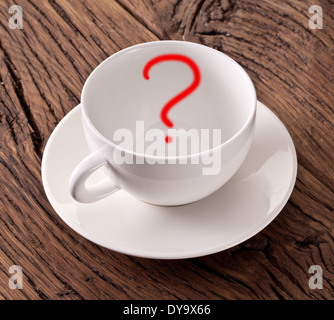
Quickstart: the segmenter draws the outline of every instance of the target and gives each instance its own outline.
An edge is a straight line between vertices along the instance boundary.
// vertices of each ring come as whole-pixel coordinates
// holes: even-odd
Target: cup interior
[[[198,130],[203,129],[221,129],[221,143],[226,142],[239,132],[251,118],[255,111],[256,95],[252,82],[246,72],[233,60],[223,53],[205,46],[189,42],[175,41],[157,41],[134,46],[121,51],[110,57],[97,67],[87,80],[82,95],[83,110],[86,118],[97,131],[108,140],[113,142],[115,130],[126,128],[135,134],[137,121],[143,121],[145,131],[154,128],[168,130],[167,126],[162,121],[160,115],[165,104],[193,82],[193,72],[189,66],[179,61],[165,61],[153,66],[149,73],[150,79],[146,80],[143,76],[143,70],[148,61],[160,55],[167,54],[179,54],[187,56],[195,62],[199,68],[201,75],[201,80],[197,89],[192,93],[174,106],[168,113],[168,117],[173,123],[175,129],[182,128],[188,130],[194,128]]]

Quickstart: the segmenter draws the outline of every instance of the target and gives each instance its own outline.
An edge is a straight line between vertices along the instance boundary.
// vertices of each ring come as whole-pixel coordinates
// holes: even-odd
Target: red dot
[[[167,143],[171,143],[172,141],[172,137],[168,136],[166,136],[165,141]]]

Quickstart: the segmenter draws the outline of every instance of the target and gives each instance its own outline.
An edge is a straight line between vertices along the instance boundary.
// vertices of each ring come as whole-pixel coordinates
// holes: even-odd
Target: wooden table
[[[333,114],[334,68],[333,49],[334,7],[332,1],[216,0],[113,0],[85,1],[81,0],[15,1],[23,9],[23,29],[9,29],[8,20],[13,14],[7,12],[14,1],[2,0],[0,4],[0,249],[0,299],[334,299],[334,260],[333,167],[334,153]],[[202,43],[228,54],[245,68],[255,84],[259,100],[268,105],[287,127],[294,141],[298,157],[298,178],[291,198],[279,216],[264,230],[249,240],[229,250],[201,258],[171,261],[140,259],[113,252],[92,243],[71,230],[57,215],[46,198],[41,181],[40,165],[45,145],[52,131],[63,117],[80,102],[80,95],[85,80],[93,69],[107,57],[124,48],[139,43],[160,39],[176,39]],[[8,285],[11,265],[21,265],[23,273],[23,290],[11,290]],[[311,29],[309,7],[314,4],[320,5],[323,10],[323,29]],[[310,289],[309,283],[311,265],[321,265],[323,273],[323,289]]]

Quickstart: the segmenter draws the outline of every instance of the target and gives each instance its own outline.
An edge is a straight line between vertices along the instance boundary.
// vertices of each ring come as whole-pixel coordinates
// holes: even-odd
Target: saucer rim
[[[206,256],[224,251],[240,244],[251,238],[264,229],[275,219],[285,206],[289,199],[294,188],[297,177],[297,172],[298,166],[296,150],[290,134],[282,122],[273,111],[272,111],[257,99],[257,108],[261,107],[267,109],[278,121],[280,125],[287,134],[287,139],[291,148],[291,152],[293,164],[293,168],[289,187],[283,199],[277,207],[271,211],[270,215],[265,219],[255,228],[251,231],[232,241],[212,247],[198,250],[189,250],[181,252],[167,252],[165,251],[161,253],[143,250],[132,250],[128,247],[124,248],[118,245],[116,248],[97,239],[95,237],[92,233],[88,232],[79,225],[73,223],[71,219],[67,219],[66,214],[61,213],[61,210],[57,209],[57,204],[52,195],[51,189],[48,182],[46,170],[48,153],[54,139],[64,123],[71,120],[71,115],[76,112],[78,112],[82,106],[79,104],[70,111],[58,124],[51,134],[46,144],[41,163],[41,174],[44,191],[50,203],[54,210],[64,223],[81,236],[94,243],[110,250],[120,253],[141,258],[168,260],[186,259]]]

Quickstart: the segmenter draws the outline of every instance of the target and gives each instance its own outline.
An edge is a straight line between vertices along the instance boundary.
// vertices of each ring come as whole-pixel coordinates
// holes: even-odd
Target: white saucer
[[[46,146],[42,162],[42,177],[45,191],[50,202],[57,213],[71,228],[84,237],[104,247],[123,253],[146,258],[175,259],[196,257],[215,253],[236,245],[250,238],[267,226],[280,212],[290,197],[296,179],[297,161],[294,145],[290,136],[283,124],[267,107],[258,101],[257,120],[253,145],[243,165],[233,178],[219,190],[207,198],[191,204],[175,207],[161,207],[148,204],[138,200],[121,190],[102,200],[91,204],[82,204],[73,200],[69,192],[68,182],[71,172],[80,161],[90,153],[85,140],[82,124],[80,105],[75,108],[61,121],[52,134]]]

